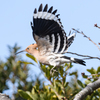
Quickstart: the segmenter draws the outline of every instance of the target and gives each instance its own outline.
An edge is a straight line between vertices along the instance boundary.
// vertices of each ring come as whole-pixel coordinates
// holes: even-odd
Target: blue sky
[[[22,50],[26,48],[29,45],[35,42],[33,39],[32,35],[32,31],[30,25],[30,21],[32,21],[32,19],[34,8],[38,8],[41,3],[45,6],[46,3],[47,5],[48,3],[49,7],[54,6],[54,9],[58,9],[58,13],[60,14],[61,21],[64,27],[66,33],[68,34],[72,27],[73,28],[78,29],[81,31],[82,31],[88,36],[95,42],[97,43],[100,42],[100,29],[99,29],[93,26],[96,22],[100,27],[100,0],[51,0],[53,1],[47,0],[5,0],[1,0],[0,3],[0,53],[0,59],[5,60],[5,56],[6,58],[9,54],[7,46],[8,45],[14,46],[15,43],[19,43],[17,44],[22,47]],[[100,56],[100,52],[95,45],[86,38],[84,38],[81,34],[77,34],[77,35],[72,45],[70,46],[69,51],[81,54],[84,54],[92,56]],[[72,71],[77,69],[79,71],[79,75],[81,75],[81,72],[85,72],[86,70],[87,69],[92,67],[97,68],[99,65],[100,67],[100,61],[98,60],[86,60],[86,67],[80,65],[74,64],[73,63],[74,67],[72,70]],[[22,53],[22,57],[23,57],[29,61],[30,59],[25,56],[25,53]],[[72,55],[70,55],[70,56],[78,58],[80,58],[80,57]],[[35,71],[33,71],[37,73],[39,72]]]

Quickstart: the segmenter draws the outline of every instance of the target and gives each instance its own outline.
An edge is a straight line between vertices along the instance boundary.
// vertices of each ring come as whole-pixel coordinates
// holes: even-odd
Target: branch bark
[[[100,86],[100,77],[98,80],[94,82],[89,84],[82,90],[77,94],[75,96],[74,100],[82,100],[88,95],[92,94],[94,90],[98,89]]]
[[[83,55],[76,53],[71,52],[67,52],[67,53],[72,54],[83,57],[87,57],[82,60],[91,59],[96,59],[100,60],[100,58],[98,57],[94,57],[87,55]]]
[[[8,95],[0,93],[0,100],[11,100]]]
[[[84,33],[77,30],[73,28],[71,29],[75,31],[76,31],[76,32],[81,34],[94,44],[99,50],[100,52],[100,49],[98,45],[91,39],[89,38],[91,37],[86,36]]]

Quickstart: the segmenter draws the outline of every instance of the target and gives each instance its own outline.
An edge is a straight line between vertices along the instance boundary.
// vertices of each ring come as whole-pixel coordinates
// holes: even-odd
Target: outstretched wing
[[[61,22],[59,16],[58,18],[59,14],[57,16],[56,14],[57,10],[54,10],[53,12],[53,7],[50,7],[49,11],[48,9],[48,5],[46,4],[43,10],[42,4],[41,4],[37,12],[37,9],[34,10],[33,20],[33,24],[32,22],[31,25],[33,32],[33,36],[38,46],[39,51],[42,53],[50,52],[57,53],[64,53],[68,47],[69,46],[68,44],[68,40],[66,36],[66,34],[63,28],[63,26]]]
[[[68,39],[68,44],[67,42],[68,47],[72,44],[76,35],[76,33],[71,34],[73,35],[68,36],[67,41]],[[65,52],[67,52],[67,49],[69,48],[66,48]]]

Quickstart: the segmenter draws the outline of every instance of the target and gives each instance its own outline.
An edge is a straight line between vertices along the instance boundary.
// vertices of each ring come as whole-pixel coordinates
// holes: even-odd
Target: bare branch
[[[96,24],[94,24],[94,27],[96,27],[100,29],[100,27]]]
[[[9,96],[5,94],[0,93],[0,100],[10,100]]]
[[[100,58],[98,57],[94,57],[86,55],[76,54],[78,53],[66,52],[72,54],[83,57],[87,57],[89,58],[84,58],[84,60],[89,59],[96,59],[100,60]]]
[[[100,86],[100,77],[98,80],[94,82],[89,84],[82,90],[77,94],[75,96],[74,100],[82,100],[88,95],[92,94],[94,90],[98,89]]]
[[[99,46],[93,41],[89,38],[91,37],[86,36],[84,33],[77,30],[73,28],[71,29],[75,31],[76,31],[76,32],[81,34],[85,37],[95,45],[96,45],[96,47],[100,50]]]
[[[100,27],[96,24],[94,24],[94,27],[96,27],[100,29]],[[97,44],[100,45],[100,43]]]

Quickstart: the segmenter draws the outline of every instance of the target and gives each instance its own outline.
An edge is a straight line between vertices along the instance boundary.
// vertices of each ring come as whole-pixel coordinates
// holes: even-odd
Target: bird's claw
[[[55,72],[59,72],[56,70],[54,70],[53,67],[50,71],[50,75],[52,75],[53,76]]]

